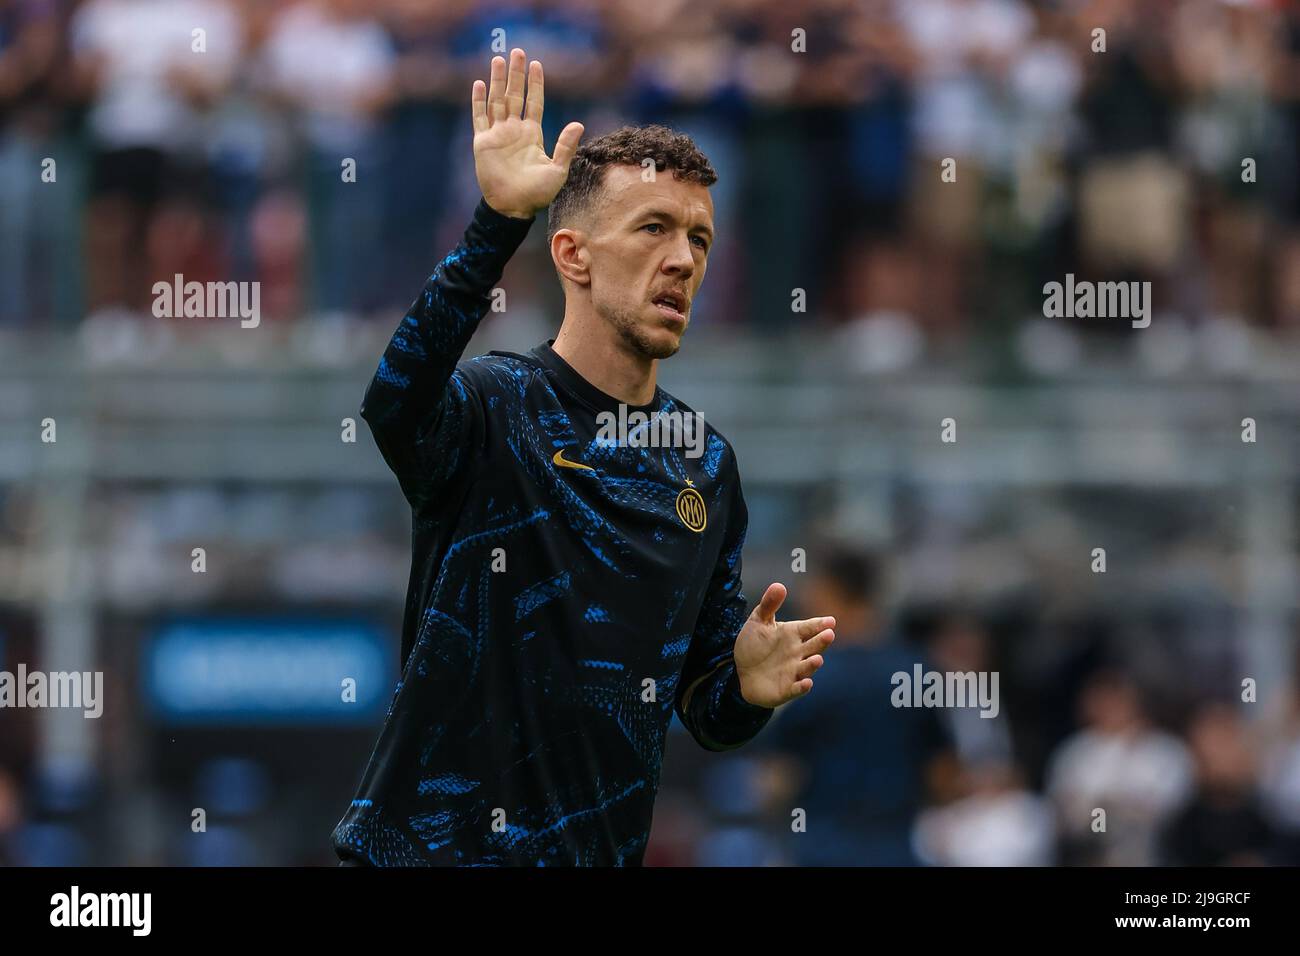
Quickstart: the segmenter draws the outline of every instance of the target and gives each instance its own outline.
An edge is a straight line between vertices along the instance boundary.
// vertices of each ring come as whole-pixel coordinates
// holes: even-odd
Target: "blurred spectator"
[[[1103,671],[1094,676],[1082,691],[1079,707],[1084,727],[1061,745],[1048,766],[1047,791],[1057,807],[1066,863],[1143,866],[1156,864],[1156,838],[1161,827],[1187,796],[1192,786],[1192,767],[1187,749],[1176,737],[1152,726],[1143,710],[1137,685],[1126,675],[1117,671]],[[1094,830],[1097,809],[1105,812],[1105,830]]]
[[[921,858],[927,863],[950,866],[1045,866],[1054,863],[1055,827],[1054,813],[1048,801],[1026,789],[1017,771],[1007,763],[987,762],[976,766],[964,775],[969,794],[949,804],[924,811],[916,827],[916,845]]]
[[[994,671],[988,637],[981,625],[969,614],[946,608],[934,608],[922,629],[917,627],[914,615],[908,638],[919,644],[936,671],[955,673],[988,673]],[[964,763],[972,765],[996,764],[1008,767],[1012,762],[1012,739],[1009,720],[1003,701],[999,700],[999,716],[992,718],[983,717],[979,708],[947,708],[940,712],[954,742],[957,757]]]
[[[1172,819],[1162,838],[1163,863],[1182,866],[1259,865],[1271,862],[1267,856],[1275,838],[1258,802],[1255,759],[1242,717],[1230,707],[1220,704],[1203,707],[1190,723],[1189,740],[1196,763],[1196,788],[1189,800]]]
[[[300,262],[305,242],[305,214],[297,194],[299,140],[296,127],[277,110],[274,96],[267,96],[264,69],[267,42],[278,17],[279,6],[255,0],[235,0],[242,23],[244,68],[232,77],[225,94],[210,119],[203,149],[211,180],[211,194],[223,220],[213,234],[226,279],[261,281],[260,305],[265,316],[275,318],[297,318],[304,309],[300,288],[305,269]]]
[[[810,570],[800,590],[808,606],[822,609],[836,617],[836,640],[823,668],[814,676],[814,693],[781,709],[755,743],[784,757],[768,779],[778,785],[771,797],[789,828],[794,808],[805,810],[807,831],[789,834],[789,853],[799,865],[913,865],[918,862],[910,842],[912,823],[931,792],[932,780],[941,774],[950,743],[934,708],[894,708],[892,675],[900,671],[909,674],[921,656],[893,639],[881,628],[879,601],[881,569],[874,558],[846,547],[810,548]]]
[[[57,256],[72,257],[73,253],[63,242],[69,203],[58,201],[57,190],[41,190],[45,158],[61,154],[60,139],[68,123],[62,112],[62,61],[66,43],[61,3],[28,1],[0,3],[0,237],[0,323],[16,322],[33,323],[38,317],[64,311],[54,280]],[[67,161],[62,168],[62,180],[67,186],[76,183],[76,164]],[[75,190],[64,189],[65,198]]]
[[[453,33],[469,5],[466,1],[432,4],[419,0],[394,0],[389,9],[389,26],[394,53],[395,100],[388,118],[386,152],[389,171],[384,184],[384,287],[394,309],[405,309],[444,250],[437,225],[449,217],[448,204],[453,183],[454,147],[462,142],[466,129],[462,88],[465,75],[461,63],[453,54]]]
[[[219,100],[240,62],[242,30],[233,10],[224,0],[91,0],[77,10],[70,27],[75,73],[91,98],[87,123],[91,145],[89,197],[86,226],[89,307],[122,306],[147,311],[153,282],[178,272],[204,278],[220,269],[206,235],[205,205],[209,197],[202,147],[207,115]]]
[[[305,141],[303,177],[309,213],[313,307],[322,312],[355,312],[374,307],[380,292],[383,197],[387,172],[384,163],[381,111],[390,105],[396,92],[396,56],[388,32],[363,0],[302,0],[290,6],[273,25],[264,50],[267,86],[302,124],[300,131]]]
[[[1261,803],[1269,824],[1277,834],[1279,863],[1286,865],[1300,865],[1300,655],[1292,661],[1291,683],[1284,702],[1271,716],[1269,731],[1265,736],[1261,763],[1260,782]]]

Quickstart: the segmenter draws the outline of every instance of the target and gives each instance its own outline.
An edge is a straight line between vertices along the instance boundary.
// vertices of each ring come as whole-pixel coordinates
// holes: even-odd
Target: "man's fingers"
[[[475,80],[472,87],[471,106],[473,129],[475,133],[483,132],[490,128],[487,110],[487,85],[481,80]]]
[[[506,68],[505,60],[500,56],[494,56],[491,62],[490,75],[490,81],[487,94],[487,110],[490,123],[495,123],[504,119],[506,114],[505,102]]]
[[[795,682],[792,686],[791,695],[791,699],[803,696],[810,692],[813,686],[813,681],[809,678],[803,678]]]
[[[836,620],[832,617],[819,617],[790,623],[795,627],[800,639],[806,641],[823,631],[829,629],[833,630]]]
[[[578,148],[578,144],[585,130],[584,125],[576,121],[568,124],[560,134],[557,140],[553,157],[554,164],[567,170]]]
[[[544,80],[541,62],[533,59],[529,69],[525,111],[525,119],[535,120],[540,126],[543,117],[544,99]]]
[[[519,117],[522,112],[525,96],[525,52],[519,48],[511,50],[508,77],[505,93],[505,118]]]
[[[796,672],[796,679],[801,680],[807,678],[811,678],[814,673],[824,665],[824,658],[820,655],[814,655],[801,662]]]
[[[811,638],[804,641],[801,645],[801,651],[803,659],[807,659],[814,655],[818,654],[830,646],[834,639],[834,631],[828,628],[819,632]]]
[[[771,624],[775,622],[775,614],[782,604],[787,594],[785,586],[778,582],[774,582],[766,589],[759,604],[755,609],[754,614],[760,621]]]

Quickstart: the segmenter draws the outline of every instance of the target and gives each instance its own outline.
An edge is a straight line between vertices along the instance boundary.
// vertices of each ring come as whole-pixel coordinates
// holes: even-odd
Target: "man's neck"
[[[616,338],[607,323],[601,323],[600,334],[589,334],[565,319],[552,347],[555,352],[589,383],[601,391],[629,405],[643,406],[652,403],[656,390],[657,360],[641,357],[627,351]]]

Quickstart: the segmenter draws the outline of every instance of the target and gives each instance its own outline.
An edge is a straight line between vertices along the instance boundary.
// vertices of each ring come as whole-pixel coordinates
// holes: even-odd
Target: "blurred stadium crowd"
[[[674,724],[648,864],[1300,864],[1300,680],[1293,577],[1259,590],[1269,553],[1247,556],[1258,536],[1280,533],[1292,573],[1300,468],[1281,426],[1286,484],[1253,511],[1248,466],[1211,488],[1204,460],[1232,460],[1216,424],[1192,419],[1203,445],[1124,431],[1132,414],[1112,369],[1104,402],[1019,409],[1042,418],[1036,441],[1065,459],[1077,433],[1100,474],[1071,485],[1031,453],[1008,447],[983,474],[1021,469],[1035,476],[1005,486],[926,478],[907,442],[933,419],[908,395],[852,377],[929,360],[924,384],[948,385],[979,342],[1019,340],[1023,362],[1080,377],[1102,369],[1041,325],[1042,284],[1065,276],[1152,281],[1158,314],[1152,336],[1081,321],[1073,329],[1139,347],[1172,326],[1210,332],[1211,363],[1250,376],[1237,334],[1281,346],[1300,322],[1300,14],[1284,0],[846,0],[685,2],[405,0],[0,0],[0,343],[28,344],[148,313],[155,280],[259,280],[263,314],[282,330],[364,320],[376,342],[350,346],[334,389],[293,367],[219,383],[198,357],[150,352],[94,394],[113,474],[95,475],[74,534],[55,480],[0,469],[0,670],[40,659],[68,601],[31,563],[45,539],[68,533],[94,581],[91,627],[110,694],[89,765],[47,760],[50,734],[31,711],[0,714],[0,863],[330,863],[326,836],[349,798],[380,718],[352,726],[235,714],[184,723],[165,711],[142,676],[171,614],[381,620],[394,668],[410,519],[375,454],[372,475],[285,437],[282,420],[353,414],[384,339],[477,202],[467,117],[469,82],[484,75],[495,29],[547,68],[547,144],[573,118],[593,137],[624,122],[664,122],[690,133],[714,162],[718,240],[678,368],[740,452],[752,517],[745,578],[750,597],[769,579],[791,584],[791,612],[835,605],[841,635],[812,697],[780,713],[753,745],[723,756],[703,752]],[[785,484],[781,465],[820,433],[760,404],[828,351],[850,364],[824,373],[828,390],[883,408],[834,488]],[[889,676],[919,660],[938,670],[1000,672],[1000,715],[891,708]],[[512,305],[490,347],[523,347],[552,330],[562,302],[536,228],[509,271]],[[1287,665],[1260,675],[1249,652],[1261,592],[1286,612]],[[1128,556],[1128,577],[1081,574],[1072,559],[1100,540]],[[1151,418],[1201,408],[1190,392],[1142,395]],[[1241,675],[1290,689],[1241,705]],[[808,351],[761,352],[765,335],[795,333]],[[1131,485],[1104,473],[1133,447],[1141,447]],[[727,420],[746,405],[781,438]],[[999,421],[978,403],[963,409],[963,429]],[[135,416],[150,444],[130,444],[116,415]],[[208,545],[210,572],[189,573],[194,541]],[[790,574],[792,546],[809,547],[809,574]],[[809,290],[808,314],[791,313],[791,289]],[[209,811],[202,840],[189,827],[195,806]],[[791,832],[791,807],[807,811],[807,833]],[[1217,416],[1239,393],[1212,389]],[[35,408],[14,385],[3,406]],[[957,160],[955,182],[939,179],[946,158]],[[57,179],[41,181],[44,158],[56,159]],[[871,530],[812,545],[818,534]]]
[[[1040,309],[1042,283],[1069,273],[1153,280],[1161,311],[1283,328],[1300,321],[1300,152],[1300,28],[1294,6],[1277,0],[1054,0],[855,0],[666,2],[417,0],[6,0],[0,6],[0,322],[40,324],[115,308],[147,310],[156,277],[261,281],[263,310],[282,319],[324,312],[392,314],[463,225],[474,195],[465,94],[497,36],[546,62],[548,143],[565,121],[583,119],[590,138],[623,121],[662,121],[690,131],[722,174],[713,191],[721,235],[696,320],[764,328],[789,324],[791,288],[815,289],[819,321],[883,317],[935,335],[996,328]],[[956,159],[958,174],[935,202],[941,159]],[[38,176],[43,157],[56,158],[58,188]],[[341,186],[342,159],[356,160],[357,181]],[[1244,158],[1255,161],[1255,182],[1242,182]],[[1105,52],[1094,52],[1096,27],[1105,29]]]
[[[861,865],[1033,866],[1294,865],[1300,862],[1300,695],[1293,693],[1256,721],[1244,715],[1229,684],[1209,691],[1208,673],[1233,667],[1232,655],[1194,642],[1168,644],[1145,619],[1090,610],[1045,614],[1030,601],[1014,600],[980,606],[945,600],[908,602],[897,614],[883,614],[884,564],[854,547],[830,544],[817,549],[819,569],[798,585],[804,607],[836,606],[838,618],[834,668],[828,663],[802,706],[784,708],[737,765],[710,770],[706,760],[698,761],[704,799],[727,824],[703,831],[687,810],[660,812],[652,861],[842,866]],[[927,669],[950,673],[999,672],[1001,713],[987,720],[976,707],[900,710],[890,700],[894,674],[911,674],[918,660]],[[795,827],[794,807],[806,813],[806,827]]]

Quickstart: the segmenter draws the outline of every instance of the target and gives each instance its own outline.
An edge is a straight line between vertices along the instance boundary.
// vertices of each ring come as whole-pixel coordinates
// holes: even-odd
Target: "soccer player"
[[[402,675],[357,795],[332,835],[342,861],[379,865],[640,865],[645,852],[667,730],[673,711],[699,744],[714,752],[738,747],[759,733],[777,706],[807,693],[834,635],[832,617],[777,622],[786,589],[774,582],[749,616],[741,585],[741,553],[748,521],[734,451],[722,436],[707,425],[701,455],[668,443],[600,438],[601,413],[694,413],[656,385],[657,362],[677,353],[713,242],[710,164],[687,137],[662,127],[623,128],[578,148],[583,126],[572,122],[559,135],[552,158],[543,151],[543,67],[526,56],[518,48],[491,63],[490,86],[475,80],[471,96],[476,176],[483,195],[461,242],[438,266],[394,335],[360,409],[413,511],[413,559],[402,637]],[[523,354],[499,352],[460,362],[507,263],[540,211],[549,207],[549,249],[567,299],[558,337]]]

